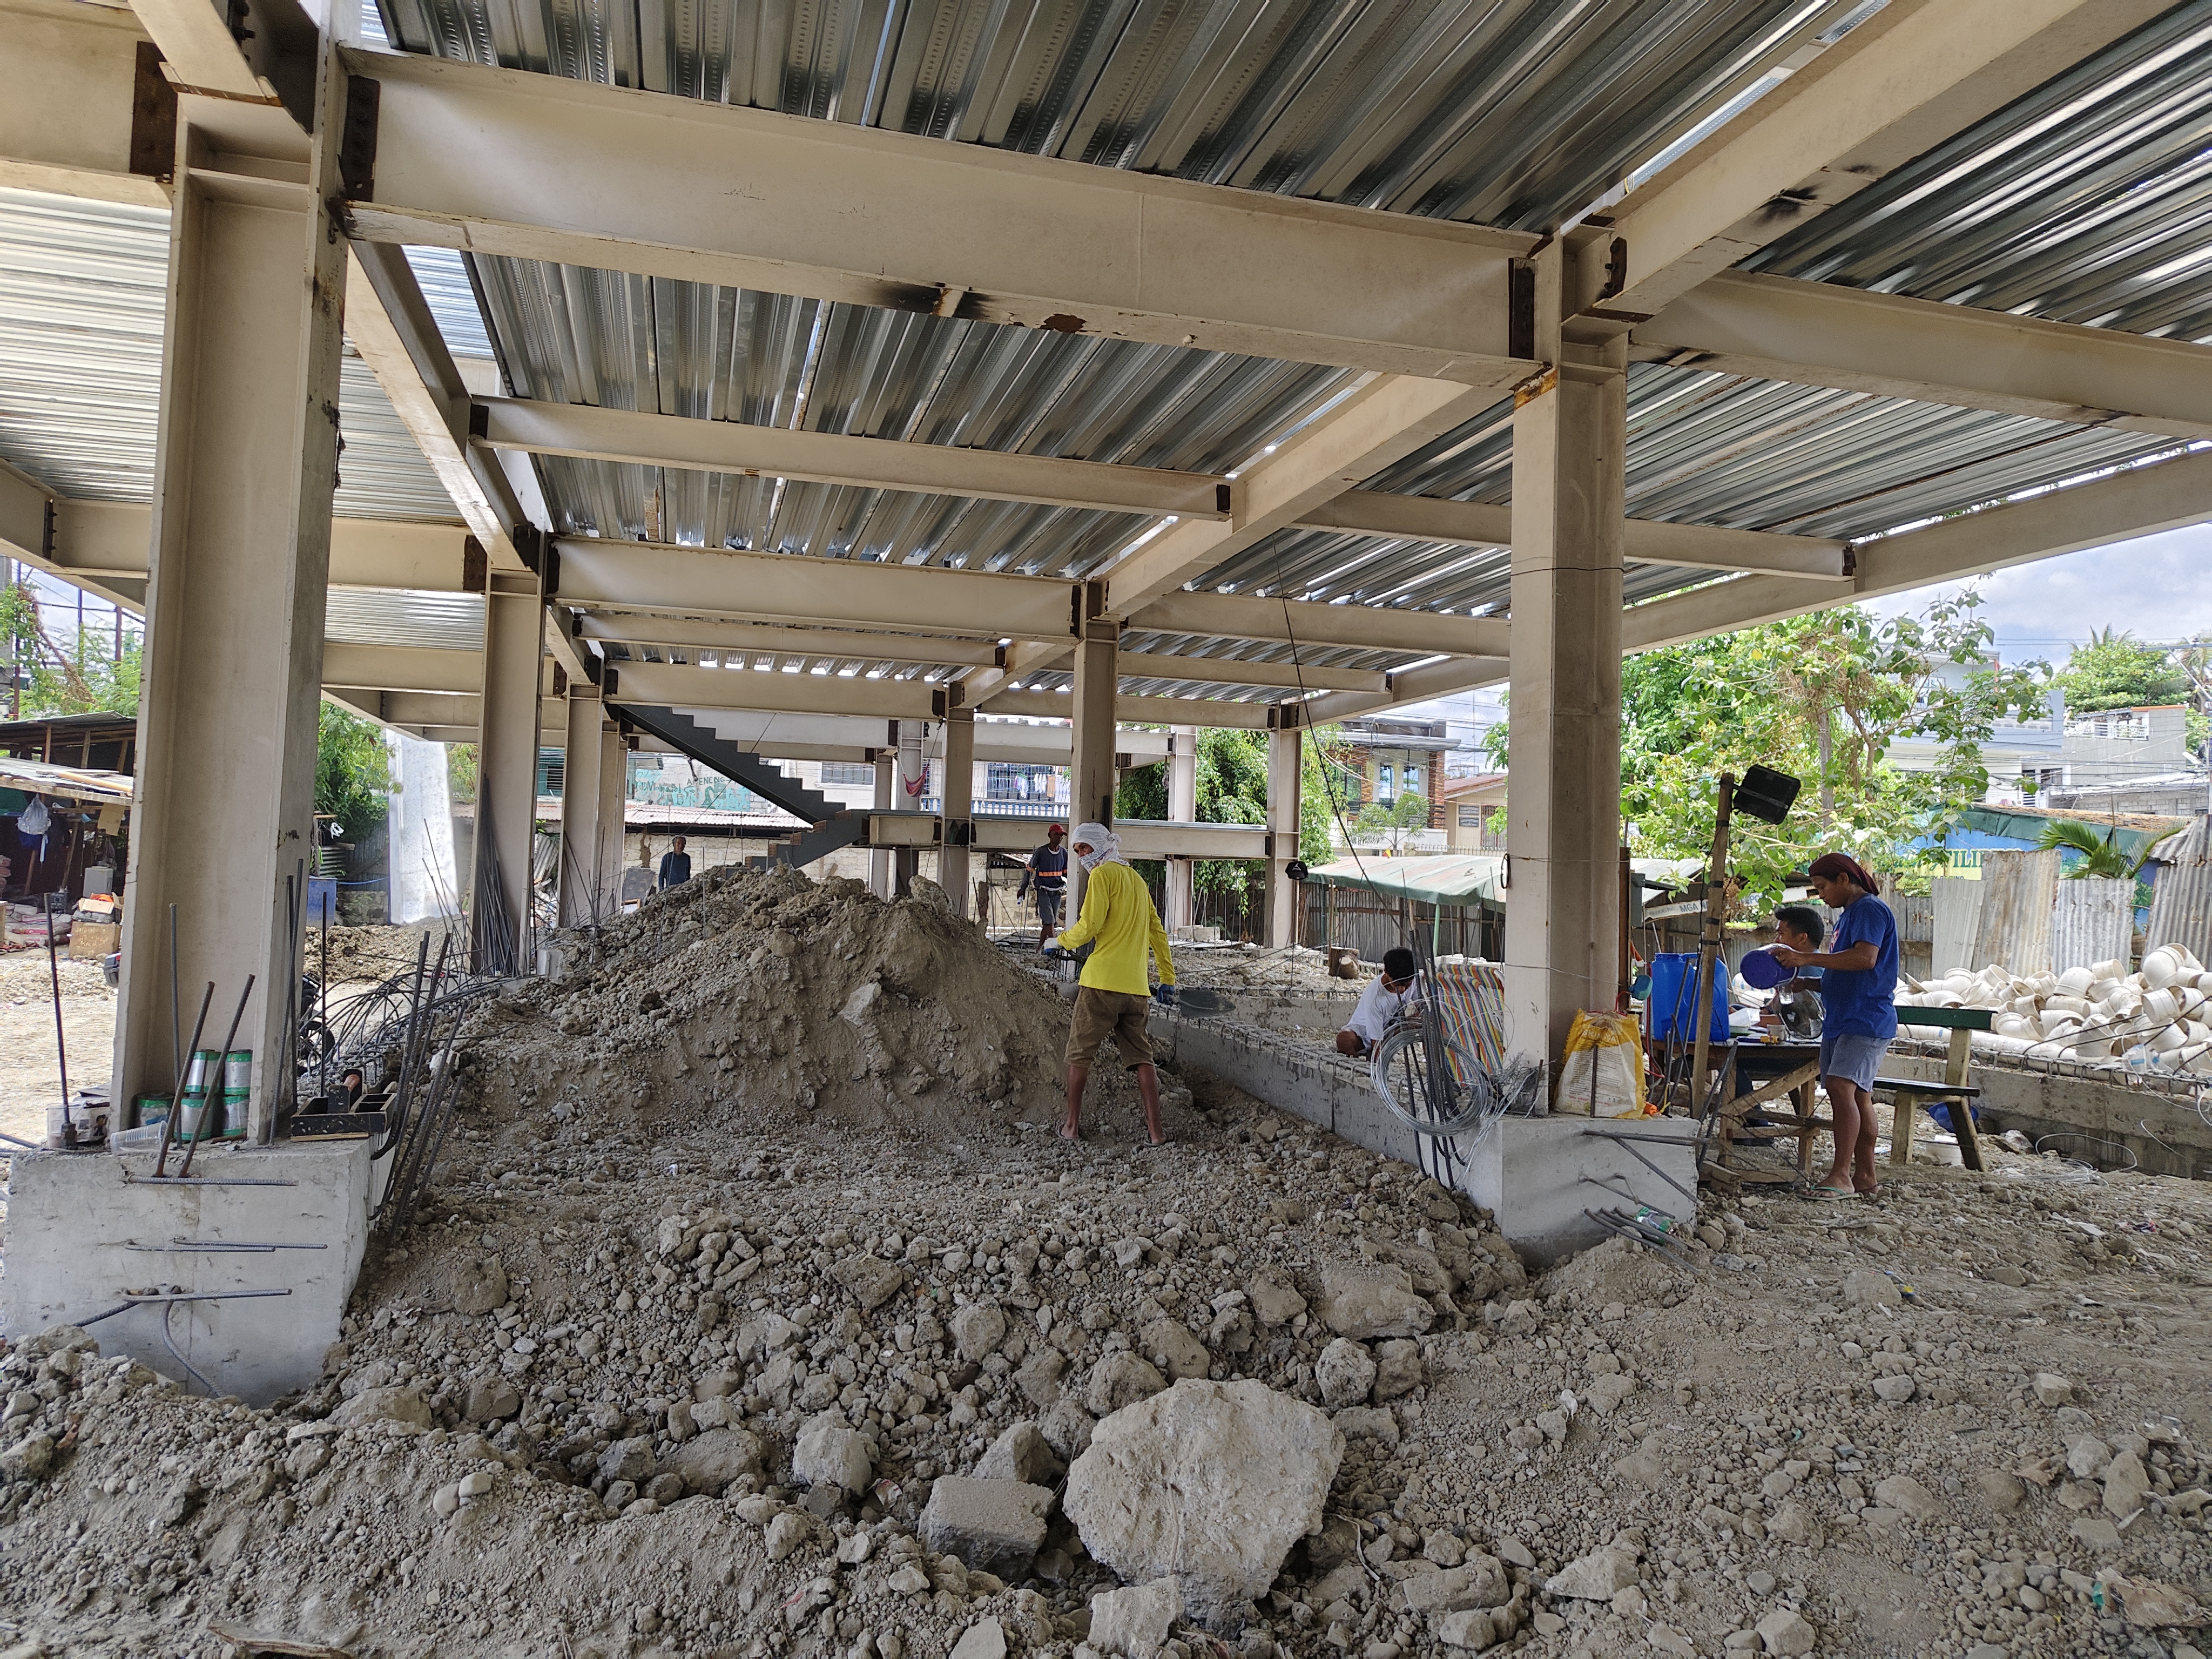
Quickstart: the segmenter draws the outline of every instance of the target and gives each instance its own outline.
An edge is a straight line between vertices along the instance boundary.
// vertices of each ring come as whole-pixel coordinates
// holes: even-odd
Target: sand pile
[[[659,896],[583,944],[580,967],[562,981],[538,982],[484,1008],[468,1033],[486,1106],[531,1108],[549,1093],[580,1106],[625,1104],[643,1112],[705,1114],[726,1127],[775,1130],[812,1119],[845,1127],[960,1133],[993,1123],[1052,1121],[1060,1097],[1067,1014],[1055,986],[1005,957],[971,925],[952,915],[933,883],[917,883],[917,896],[886,903],[855,880],[722,868]],[[1135,1096],[1119,1065],[1100,1065],[1091,1090],[1101,1110]]]

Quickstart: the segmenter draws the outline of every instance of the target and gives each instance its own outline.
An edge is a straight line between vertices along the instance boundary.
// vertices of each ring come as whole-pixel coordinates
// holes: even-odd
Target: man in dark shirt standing
[[[1041,925],[1039,945],[1042,950],[1056,932],[1064,899],[1068,855],[1065,844],[1066,827],[1057,822],[1048,826],[1048,843],[1035,849],[1028,860],[1028,879],[1035,889]]]
[[[672,839],[671,848],[663,857],[659,866],[656,890],[664,891],[690,880],[692,873],[691,860],[686,850],[686,839],[680,835]]]

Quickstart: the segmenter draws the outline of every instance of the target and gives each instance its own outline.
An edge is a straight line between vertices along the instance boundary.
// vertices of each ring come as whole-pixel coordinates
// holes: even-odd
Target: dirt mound
[[[1068,1012],[1054,986],[1006,959],[971,925],[952,915],[933,884],[918,884],[918,896],[886,903],[848,878],[816,883],[793,869],[759,872],[720,869],[657,897],[585,944],[582,966],[562,981],[537,982],[483,1009],[469,1035],[487,1106],[532,1107],[550,1089],[577,1101],[706,1115],[732,1127],[772,1130],[810,1121],[859,1128],[961,1133],[990,1121],[1048,1121],[1060,1107]],[[1101,1065],[1091,1089],[1101,1109],[1135,1094],[1121,1066]]]
[[[1649,1251],[1620,1239],[1612,1239],[1584,1250],[1547,1276],[1543,1282],[1546,1294],[1571,1291],[1595,1308],[1617,1304],[1631,1307],[1667,1306],[1680,1298],[1684,1274]]]

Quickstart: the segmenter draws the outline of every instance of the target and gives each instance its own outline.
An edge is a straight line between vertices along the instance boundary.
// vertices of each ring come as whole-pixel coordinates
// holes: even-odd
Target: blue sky
[[[2173,641],[2212,632],[2212,524],[2204,524],[2027,564],[1976,579],[1985,602],[1983,613],[1996,632],[2000,653],[2008,662],[2064,661],[2074,645],[2086,641],[2094,629],[2116,628],[2145,640]],[[1466,741],[1503,715],[1495,691],[1408,707],[1403,714],[1450,720],[1453,737]],[[1946,584],[1912,591],[1874,602],[1869,608],[1884,617],[1917,611],[1961,584]]]

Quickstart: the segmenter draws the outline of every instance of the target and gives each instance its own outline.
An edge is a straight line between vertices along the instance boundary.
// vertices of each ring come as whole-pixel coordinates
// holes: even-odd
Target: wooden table
[[[1814,1101],[1820,1048],[1818,1042],[1731,1042],[1723,1063],[1730,1072],[1730,1081],[1753,1070],[1767,1075],[1749,1091],[1724,1097],[1719,1109],[1717,1139],[1718,1165],[1739,1181],[1782,1182],[1793,1178],[1779,1172],[1734,1171],[1731,1149],[1736,1142],[1766,1141],[1796,1137],[1798,1180],[1808,1178],[1813,1134],[1832,1126],[1831,1120],[1815,1115]],[[1745,1121],[1754,1110],[1784,1099],[1792,1115],[1785,1121],[1765,1127],[1746,1127]]]
[[[1991,1030],[1994,1012],[1987,1009],[1900,1007],[1895,1011],[1899,1027],[1948,1029],[1949,1036],[1943,1083],[1955,1089],[1967,1083],[1972,1032]],[[1964,1166],[1977,1172],[1984,1170],[1970,1102],[1963,1095],[1950,1101],[1951,1116]],[[1901,1096],[1897,1102],[1893,1130],[1891,1163],[1897,1165],[1909,1159],[1915,1102]]]

